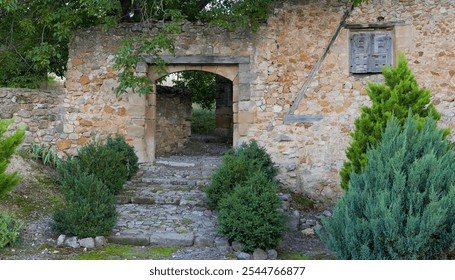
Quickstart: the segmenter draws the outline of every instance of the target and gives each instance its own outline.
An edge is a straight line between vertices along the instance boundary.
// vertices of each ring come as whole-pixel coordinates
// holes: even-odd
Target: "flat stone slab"
[[[150,244],[151,246],[174,247],[182,246],[187,247],[193,246],[194,242],[194,234],[191,233],[181,234],[169,232],[165,232],[167,233],[155,233],[150,236]]]
[[[156,164],[160,164],[168,166],[177,167],[194,167],[195,165],[195,163],[176,162],[170,161],[156,161]]]
[[[107,239],[109,243],[112,243],[126,245],[146,246],[150,245],[150,240],[148,236],[147,235],[137,234],[131,234],[129,235],[117,235],[109,236]]]

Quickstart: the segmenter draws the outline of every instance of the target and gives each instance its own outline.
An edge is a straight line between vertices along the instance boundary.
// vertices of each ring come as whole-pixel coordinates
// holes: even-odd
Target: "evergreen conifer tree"
[[[333,216],[322,221],[323,230],[317,232],[325,244],[336,253],[339,259],[446,259],[455,246],[455,154],[446,138],[444,130],[436,128],[436,120],[429,116],[420,127],[410,113],[403,126],[397,118],[390,118],[380,144],[367,152],[368,163],[360,174],[352,173],[348,191],[342,199],[337,202]]]
[[[342,189],[347,190],[351,172],[359,173],[367,163],[366,151],[369,146],[373,146],[380,142],[381,138],[381,134],[384,130],[388,119],[393,114],[402,126],[407,116],[408,110],[411,109],[417,121],[421,125],[426,117],[431,113],[436,120],[440,120],[440,116],[430,101],[431,94],[429,90],[420,89],[411,71],[408,67],[406,59],[402,53],[398,58],[398,66],[389,70],[384,66],[383,73],[385,80],[384,84],[369,83],[366,91],[372,102],[372,107],[361,107],[361,116],[355,120],[355,131],[351,134],[352,138],[352,142],[346,151],[347,160],[344,164],[340,172]],[[446,136],[449,131],[445,131]]]
[[[9,135],[6,135],[7,129],[12,122],[13,121],[9,121],[0,119],[0,197],[1,197],[11,190],[19,181],[20,179],[19,175],[15,172],[9,174],[5,173],[11,157],[14,153],[17,147],[23,140],[25,136],[25,130],[18,129],[13,133]]]

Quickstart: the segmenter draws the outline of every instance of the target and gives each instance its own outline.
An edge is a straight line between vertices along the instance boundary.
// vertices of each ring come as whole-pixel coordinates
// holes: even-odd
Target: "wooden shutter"
[[[351,62],[351,73],[381,73],[383,65],[388,66],[392,64],[392,43],[391,34],[384,32],[362,32],[352,34],[351,39],[351,54],[350,58]]]
[[[389,66],[392,64],[391,53],[391,47],[392,47],[390,34],[386,33],[371,33],[372,38],[371,41],[372,45],[371,46],[369,60],[369,71],[367,72],[374,73],[382,72],[383,66]]]
[[[351,73],[367,73],[368,71],[369,50],[370,42],[370,36],[368,36],[368,33],[357,33],[352,35],[351,40],[351,57],[350,55],[351,63]]]

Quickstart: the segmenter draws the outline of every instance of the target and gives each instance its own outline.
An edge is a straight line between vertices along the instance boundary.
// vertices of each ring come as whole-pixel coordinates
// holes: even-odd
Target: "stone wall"
[[[304,194],[321,203],[332,201],[343,194],[339,186],[339,171],[345,159],[344,151],[350,142],[350,133],[354,128],[354,121],[360,114],[360,107],[371,104],[364,90],[368,81],[382,82],[382,75],[350,75],[349,70],[349,29],[343,27],[297,107],[295,115],[321,116],[322,120],[315,122],[282,124],[284,116],[289,113],[295,99],[302,89],[310,74],[340,23],[346,8],[335,1],[291,1],[276,8],[265,26],[259,33],[261,38],[257,45],[254,64],[259,77],[253,82],[252,97],[256,112],[255,125],[250,127],[248,137],[259,139],[261,143],[267,147],[280,167],[280,179],[289,188]],[[455,60],[454,55],[455,7],[452,0],[432,1],[403,1],[379,0],[355,9],[347,21],[348,24],[373,24],[378,22],[378,17],[383,17],[384,22],[404,22],[392,27],[395,56],[399,51],[404,52],[419,84],[423,87],[432,90],[432,101],[443,116],[439,125],[452,128],[451,138],[455,141]]]
[[[392,33],[394,58],[400,50],[406,55],[420,85],[432,90],[432,101],[442,115],[440,126],[452,128],[451,140],[455,140],[455,56],[454,52],[455,8],[452,0],[428,1],[412,0],[374,0],[354,10],[334,42],[313,78],[309,78],[340,24],[348,7],[347,1],[331,0],[291,0],[278,3],[267,22],[254,34],[241,30],[230,31],[220,28],[212,28],[198,24],[185,24],[181,35],[176,38],[175,58],[185,58],[169,66],[172,72],[187,70],[201,70],[216,73],[233,81],[233,95],[232,100],[234,145],[253,138],[265,146],[280,169],[279,180],[285,188],[304,194],[322,204],[330,203],[342,195],[338,173],[345,159],[344,151],[350,142],[350,133],[354,127],[354,121],[360,114],[360,107],[371,104],[364,90],[368,81],[382,82],[382,75],[352,75],[349,71],[349,35],[354,24],[362,24],[371,28],[388,25],[387,30]],[[91,134],[121,133],[134,145],[142,161],[153,160],[157,138],[155,127],[159,121],[156,95],[139,96],[132,94],[116,97],[112,92],[117,84],[117,74],[112,68],[114,55],[121,39],[141,29],[140,25],[133,24],[120,26],[107,32],[97,28],[78,31],[70,45],[66,86],[69,94],[65,97],[64,133],[68,137],[57,141],[67,152],[73,152],[87,141]],[[216,57],[223,56],[219,65],[207,65],[196,57]],[[135,71],[142,75],[156,76],[148,65],[142,62]],[[303,122],[284,122],[289,115],[296,117],[306,115]],[[303,99],[294,105],[297,97],[303,93]]]
[[[157,115],[156,132],[156,151],[157,155],[172,152],[177,152],[183,149],[188,140],[191,135],[192,103],[191,96],[191,92],[182,90],[176,90],[173,88],[161,87],[157,89],[157,94],[156,98],[157,106],[156,117]]]
[[[14,124],[8,128],[14,131],[17,127],[22,128],[26,127],[26,136],[24,144],[41,143],[48,145],[54,145],[60,139],[68,137],[63,131],[63,118],[64,114],[63,101],[65,94],[65,90],[53,90],[51,91],[10,88],[0,88],[0,118],[5,119],[14,119]]]

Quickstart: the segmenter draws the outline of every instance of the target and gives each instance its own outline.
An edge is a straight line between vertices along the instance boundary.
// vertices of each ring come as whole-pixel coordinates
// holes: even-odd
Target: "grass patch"
[[[290,192],[292,201],[291,201],[293,208],[298,210],[301,211],[311,211],[315,210],[315,203],[306,197],[300,194],[292,192]]]
[[[11,212],[19,219],[26,222],[35,220],[44,215],[48,215],[54,212],[57,207],[61,207],[63,203],[59,190],[57,178],[54,171],[51,167],[42,165],[42,164],[31,159],[24,150],[18,150],[18,155],[24,161],[21,163],[24,167],[25,173],[21,170],[17,170],[22,178],[19,184],[10,192],[0,199],[0,208]]]
[[[179,223],[182,225],[190,225],[194,223],[195,222],[188,219],[184,219]]]
[[[172,253],[176,252],[181,247],[140,247],[128,245],[111,244],[106,246],[85,252],[78,256],[72,259],[77,260],[129,260],[152,259],[160,259],[170,257]]]
[[[193,109],[192,114],[191,131],[194,133],[214,133],[216,127],[215,118],[215,112],[210,110],[202,109]]]

